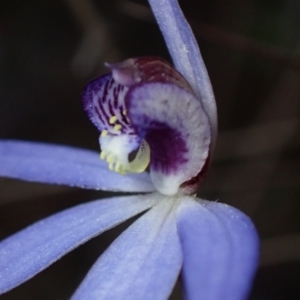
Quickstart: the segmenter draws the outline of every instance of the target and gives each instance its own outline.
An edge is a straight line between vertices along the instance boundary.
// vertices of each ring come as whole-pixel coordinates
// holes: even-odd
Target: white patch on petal
[[[175,195],[178,191],[178,187],[181,185],[182,181],[181,175],[178,174],[174,175],[172,174],[167,176],[160,172],[151,171],[150,175],[151,179],[154,185],[158,190],[161,193],[165,195]]]
[[[173,195],[177,193],[180,185],[198,175],[208,158],[211,136],[210,128],[208,118],[200,102],[196,99],[194,95],[181,88],[171,84],[153,83],[148,83],[136,87],[130,90],[126,96],[130,101],[129,107],[127,107],[132,124],[137,128],[144,128],[147,133],[145,137],[151,147],[151,154],[155,158],[151,161],[150,168],[151,178],[157,190],[166,195]],[[167,132],[163,137],[158,133],[164,131]],[[155,134],[151,135],[152,130]]]
[[[140,143],[139,139],[134,136],[130,135],[102,135],[101,133],[99,140],[101,146],[102,152],[101,150],[100,158],[107,161],[110,170],[126,175],[126,172],[139,173],[144,172],[149,164],[150,160],[150,148],[147,142],[143,141]],[[129,157],[130,153],[137,149],[138,151],[133,161],[129,161]]]

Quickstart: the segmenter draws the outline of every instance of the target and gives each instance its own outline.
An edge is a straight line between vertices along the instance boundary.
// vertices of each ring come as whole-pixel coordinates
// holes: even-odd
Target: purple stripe
[[[95,111],[97,115],[102,123],[102,125],[106,125],[107,122],[104,121],[101,114],[98,106],[93,107],[95,108]]]
[[[106,100],[108,92],[108,86],[111,80],[107,80],[105,83],[103,93],[103,97],[99,99],[101,99],[101,103],[102,102],[104,103]]]
[[[115,83],[114,79],[111,77],[109,81],[109,85],[108,89],[111,89],[113,84]]]
[[[115,86],[113,90],[114,102],[114,108],[117,109],[118,107],[118,100],[119,90],[119,86]]]
[[[108,104],[109,112],[111,116],[114,116],[115,114],[112,102],[112,100],[111,98]]]
[[[99,110],[102,114],[105,117],[106,121],[107,122],[103,123],[108,125],[109,116],[106,112],[104,108],[104,106],[107,106],[107,102],[105,105],[103,102],[101,97],[99,97],[100,101],[98,102],[100,102],[98,106],[97,104],[97,106]],[[101,92],[100,93],[101,95]]]
[[[126,117],[123,113],[124,107],[122,107],[118,110],[120,111],[121,119],[121,120],[124,125],[124,126],[128,127],[129,125],[129,123]]]

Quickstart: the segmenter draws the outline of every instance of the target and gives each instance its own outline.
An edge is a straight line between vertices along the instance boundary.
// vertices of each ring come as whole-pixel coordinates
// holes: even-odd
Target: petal
[[[179,186],[194,177],[200,172],[208,157],[210,142],[210,129],[207,117],[203,110],[200,102],[189,92],[172,84],[162,83],[143,83],[133,87],[128,92],[125,99],[129,117],[139,136],[144,139],[149,143],[151,150],[151,157],[150,170],[152,180],[155,186],[161,193],[171,195],[177,193]]]
[[[94,265],[72,299],[74,300],[118,299],[144,300],[151,299],[167,299],[170,294],[175,283],[182,264],[182,256],[181,249],[176,229],[176,222],[174,209],[174,201],[161,198],[164,196],[157,196],[159,203],[127,229],[107,250]]]
[[[125,176],[112,172],[108,169],[107,164],[100,160],[98,154],[92,151],[69,147],[38,143],[15,141],[0,141],[0,176],[25,180],[30,181],[54,184],[60,184],[79,187],[114,191],[135,192],[147,192],[155,190],[148,174],[144,173]]]
[[[198,203],[190,198],[186,198],[179,210],[178,219],[178,231],[182,245],[184,257],[183,266],[183,275],[186,295],[188,299],[232,300],[245,299],[251,287],[251,285],[258,261],[258,237],[254,226],[248,217],[241,212],[234,208],[224,204],[201,200]]]
[[[61,212],[42,220],[36,223],[8,238],[0,243],[0,294],[5,292],[19,285],[47,267],[67,253],[88,240],[113,227],[119,224],[133,216],[147,209],[156,203],[156,198],[149,195],[142,196],[118,197],[108,199],[95,201],[88,203],[79,205],[75,207]]]
[[[189,82],[195,93],[202,103],[205,111],[209,117],[212,133],[212,147],[214,147],[217,134],[217,110],[214,95],[208,74],[204,63],[200,53],[198,45],[190,27],[185,18],[178,4],[177,0],[148,0],[159,25],[176,68],[185,78]]]

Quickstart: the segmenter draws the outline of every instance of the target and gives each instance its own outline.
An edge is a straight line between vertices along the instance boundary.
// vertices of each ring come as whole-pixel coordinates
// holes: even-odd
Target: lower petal
[[[232,300],[245,299],[251,287],[251,285],[258,261],[258,237],[254,226],[248,217],[241,212],[234,208],[224,204],[209,201],[199,200],[199,203],[190,198],[186,198],[179,210],[178,219],[178,231],[182,246],[184,258],[183,265],[183,276],[186,295],[188,299]]]
[[[150,195],[143,196],[117,197],[104,200],[99,200],[77,206],[66,210],[44,219],[13,235],[0,243],[0,294],[5,292],[19,285],[29,279],[78,246],[90,239],[111,228],[116,226],[131,217],[153,206],[157,202],[156,198]]]
[[[114,191],[135,192],[150,192],[155,190],[148,173],[132,174],[125,176],[110,171],[105,163],[101,161],[98,154],[92,151],[64,146],[30,142],[14,141],[0,141],[0,176],[36,182],[55,184],[59,184],[79,187]]]
[[[170,294],[175,283],[182,264],[182,254],[176,228],[175,214],[173,209],[174,201],[163,199],[163,196],[157,196],[160,202],[132,225],[113,243],[94,265],[73,297],[73,300],[84,299],[92,300],[105,299],[141,299],[145,300],[150,299],[167,299]]]

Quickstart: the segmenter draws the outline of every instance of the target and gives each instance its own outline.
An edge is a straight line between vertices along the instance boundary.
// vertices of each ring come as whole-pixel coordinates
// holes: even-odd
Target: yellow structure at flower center
[[[145,171],[150,162],[150,148],[147,142],[143,141],[139,148],[137,153],[134,159],[130,162],[128,158],[129,153],[125,153],[127,157],[123,156],[119,156],[115,151],[102,150],[100,154],[100,158],[107,161],[110,170],[117,172],[124,175],[128,172],[135,173],[140,173]]]
[[[107,161],[109,169],[124,175],[128,172],[135,173],[140,173],[145,171],[150,162],[150,148],[147,142],[144,140],[141,144],[133,160],[129,162],[129,157],[130,151],[125,151],[129,148],[126,145],[126,136],[113,136],[106,134],[105,136],[101,135],[100,138],[100,143],[102,150],[100,154],[100,158]]]

